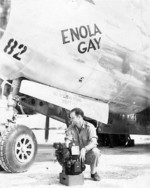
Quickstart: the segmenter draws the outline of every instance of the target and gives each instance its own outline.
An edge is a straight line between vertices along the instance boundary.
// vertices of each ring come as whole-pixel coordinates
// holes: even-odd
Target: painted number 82
[[[8,42],[8,43],[4,49],[4,52],[10,55],[12,54],[14,56],[12,57],[18,60],[21,60],[21,55],[27,51],[27,47],[22,44],[19,45],[17,41],[13,39],[10,39]]]

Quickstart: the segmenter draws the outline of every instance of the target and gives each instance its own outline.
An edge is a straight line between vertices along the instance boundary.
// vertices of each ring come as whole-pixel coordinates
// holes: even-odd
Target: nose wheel
[[[17,158],[19,162],[24,163],[29,162],[32,158],[34,156],[34,152],[35,148],[34,143],[32,139],[29,135],[21,135],[21,137],[20,135],[16,141],[15,148],[15,152],[16,158]]]
[[[3,169],[8,172],[12,172],[14,173],[19,172],[23,172],[28,170],[28,169],[33,163],[34,162],[37,151],[37,143],[36,138],[32,130],[25,126],[20,125],[16,126],[16,125],[6,129],[3,133],[0,139],[0,164]]]

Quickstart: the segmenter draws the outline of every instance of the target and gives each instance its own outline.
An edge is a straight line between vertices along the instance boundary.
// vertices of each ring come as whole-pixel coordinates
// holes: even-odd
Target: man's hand
[[[80,159],[81,161],[85,161],[85,159],[86,149],[84,148],[82,148],[80,152]]]
[[[65,143],[67,148],[69,148],[69,144],[71,143],[70,140],[66,140]]]

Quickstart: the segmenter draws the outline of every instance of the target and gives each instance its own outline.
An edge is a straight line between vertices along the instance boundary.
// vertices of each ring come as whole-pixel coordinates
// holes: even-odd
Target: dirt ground
[[[101,177],[101,182],[95,182],[90,179],[90,169],[88,165],[84,173],[84,185],[80,186],[74,186],[80,188],[94,187],[109,188],[124,188],[129,187],[144,188],[148,188],[150,184],[150,136],[140,136],[131,135],[131,138],[135,139],[135,146],[133,147],[103,148],[99,148],[102,154],[100,159],[100,163],[98,168],[98,172]],[[50,187],[54,188],[61,187],[65,186],[59,183],[59,174],[62,169],[58,162],[55,161],[54,149],[51,145],[55,142],[63,142],[64,139],[65,125],[56,121],[51,121],[50,140],[46,143],[44,139],[44,130],[38,130],[44,127],[44,123],[45,117],[39,115],[35,115],[27,118],[25,117],[20,119],[18,122],[22,124],[25,124],[33,128],[38,127],[39,129],[34,130],[38,143],[38,151],[35,162],[27,172],[23,173],[19,173],[13,174],[2,171],[0,171],[0,188],[42,188],[46,188]]]

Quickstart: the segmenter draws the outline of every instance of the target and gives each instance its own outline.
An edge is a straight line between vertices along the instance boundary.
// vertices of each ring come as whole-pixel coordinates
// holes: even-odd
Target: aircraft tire
[[[16,126],[11,126],[9,127],[5,130],[0,138],[0,163],[3,169],[8,172],[13,173],[19,173],[27,171],[28,169],[32,164],[34,162],[37,151],[37,141],[35,136],[31,129],[28,128],[28,127],[21,125],[14,125]]]
[[[109,135],[110,145],[111,147],[118,146],[125,146],[128,140],[128,135],[124,134],[111,134]]]
[[[4,171],[4,170],[1,166],[0,164],[0,171]]]
[[[119,146],[125,146],[128,140],[128,135],[124,134],[120,134],[119,136],[118,134],[118,142]]]

